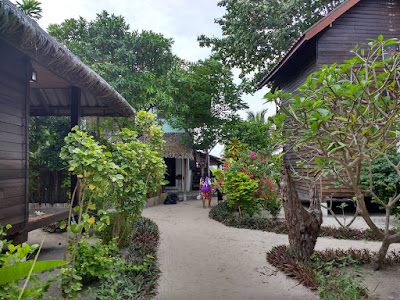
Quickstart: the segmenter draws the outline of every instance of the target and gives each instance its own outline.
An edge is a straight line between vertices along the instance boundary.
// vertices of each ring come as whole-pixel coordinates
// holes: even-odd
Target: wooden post
[[[183,200],[186,201],[187,199],[186,191],[187,187],[187,160],[185,157],[183,160],[183,170],[184,168],[183,173]]]
[[[80,126],[81,110],[81,105],[80,101],[81,97],[81,92],[80,88],[76,87],[71,87],[71,129],[75,126]],[[73,193],[75,187],[77,183],[77,177],[73,175],[71,177],[71,198]],[[75,198],[71,200],[74,206],[78,205],[78,201],[79,197],[78,190],[76,194],[75,193]]]

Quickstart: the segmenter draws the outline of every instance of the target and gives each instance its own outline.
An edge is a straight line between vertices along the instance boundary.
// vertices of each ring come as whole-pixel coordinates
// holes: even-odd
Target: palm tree
[[[255,113],[251,111],[248,111],[247,114],[247,120],[252,122],[256,122],[261,124],[265,124],[265,116],[268,110],[269,109],[264,109],[260,111]]]
[[[20,9],[27,15],[33,19],[35,20],[39,20],[42,16],[41,14],[42,12],[42,8],[40,7],[41,3],[37,1],[33,0],[22,0],[22,2],[16,2],[16,6]]]

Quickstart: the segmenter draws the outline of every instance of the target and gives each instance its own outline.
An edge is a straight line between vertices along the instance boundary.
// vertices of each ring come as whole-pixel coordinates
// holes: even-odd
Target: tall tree
[[[207,59],[193,64],[181,61],[181,66],[175,71],[174,84],[176,88],[176,93],[175,97],[176,105],[170,112],[170,116],[174,121],[175,126],[185,129],[189,134],[196,148],[207,152],[215,146],[222,138],[222,129],[226,123],[238,119],[236,112],[247,107],[241,99],[241,91],[233,81],[233,75],[230,69],[224,66],[219,62],[212,59]]]
[[[235,122],[230,122],[224,126],[222,134],[222,138],[220,142],[226,145],[232,144],[236,144],[236,142],[240,142],[246,149],[257,152],[263,152],[267,151],[269,154],[273,151],[272,147],[273,143],[270,136],[269,125],[257,122],[239,120]]]
[[[201,46],[211,47],[217,58],[227,66],[240,68],[242,78],[246,75],[254,76],[254,81],[259,81],[279,60],[292,43],[299,37],[300,33],[306,30],[343,0],[293,0],[289,1],[267,0],[222,0],[217,5],[226,9],[226,14],[214,21],[222,27],[223,38],[202,36],[198,37]]]
[[[40,7],[41,3],[39,1],[31,0],[22,0],[21,2],[17,1],[16,2],[16,6],[21,9],[24,13],[30,17],[35,20],[38,20],[42,18],[41,12],[42,14],[42,8]]]
[[[174,60],[171,50],[173,41],[151,31],[130,31],[129,26],[122,17],[104,11],[96,15],[96,20],[88,21],[81,17],[77,19],[69,19],[58,25],[54,24],[49,26],[48,33],[64,44],[86,64],[108,81],[135,109],[140,110],[162,109],[166,106],[171,106],[173,101],[172,96],[172,88],[169,77]]]

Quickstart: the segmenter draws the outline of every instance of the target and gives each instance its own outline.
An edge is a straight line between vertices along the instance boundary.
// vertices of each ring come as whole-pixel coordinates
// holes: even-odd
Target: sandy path
[[[162,273],[159,283],[158,298],[164,300],[201,299],[319,299],[312,292],[292,280],[288,279],[280,272],[274,272],[274,268],[266,262],[266,252],[274,246],[288,243],[287,236],[272,233],[227,227],[208,218],[209,209],[203,209],[200,201],[194,201],[181,202],[176,205],[164,205],[148,208],[143,211],[143,215],[155,221],[159,226],[161,233],[161,241],[158,254]]]

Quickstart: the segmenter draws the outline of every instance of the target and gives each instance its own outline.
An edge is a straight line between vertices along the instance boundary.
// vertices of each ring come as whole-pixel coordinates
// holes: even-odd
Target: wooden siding
[[[363,0],[350,9],[334,21],[331,26],[324,30],[308,42],[304,49],[300,49],[294,54],[292,59],[283,67],[280,74],[273,84],[288,92],[294,92],[296,88],[303,84],[309,74],[320,69],[324,64],[329,65],[336,62],[340,64],[345,60],[354,57],[350,52],[356,44],[368,43],[368,39],[376,39],[381,33],[385,39],[392,38],[400,38],[400,1],[392,0]],[[323,197],[330,196],[338,198],[348,198],[353,196],[354,194],[350,188],[334,188],[331,183],[335,180],[332,178],[322,180],[322,185],[329,188],[323,190]],[[308,198],[309,186],[307,182],[296,180],[296,188],[300,198],[304,200]],[[296,171],[302,172],[302,168],[296,167],[296,162],[302,151],[298,153],[289,153],[285,155],[285,163],[294,167]],[[312,49],[315,44],[316,52]],[[309,58],[313,57],[314,61]]]
[[[342,63],[347,59],[354,57],[350,52],[356,44],[368,43],[368,39],[376,39],[381,33],[385,39],[392,38],[400,38],[400,1],[392,0],[364,0],[361,1],[335,21],[330,29],[325,32],[318,41],[317,48],[317,67],[318,69],[325,64],[331,64],[335,62]]]
[[[27,95],[26,68],[27,61],[24,55],[4,42],[0,38],[0,224],[3,226],[10,224],[14,227],[7,233],[14,234],[23,230],[27,221],[27,115],[27,103],[26,99]]]
[[[316,45],[315,40],[309,42],[304,48],[300,49],[288,64],[282,70],[280,74],[274,82],[273,90],[277,87],[287,92],[292,93],[300,86],[304,84],[309,74],[316,71]]]
[[[321,185],[322,187],[322,200],[324,201],[328,198],[350,198],[354,196],[354,193],[352,189],[348,187],[344,187],[338,188],[333,185],[338,180],[333,177],[318,179],[316,183],[317,193],[319,196],[321,193]],[[297,166],[297,162],[302,160],[301,157],[307,157],[307,153],[305,150],[299,149],[299,151],[295,153],[289,150],[285,155],[285,164],[291,166],[297,174],[304,176],[308,176],[307,172],[317,167],[317,164],[310,163],[310,168],[306,169],[300,166]],[[300,200],[304,201],[309,199],[310,182],[305,180],[301,180],[294,178],[295,183],[297,192]]]

